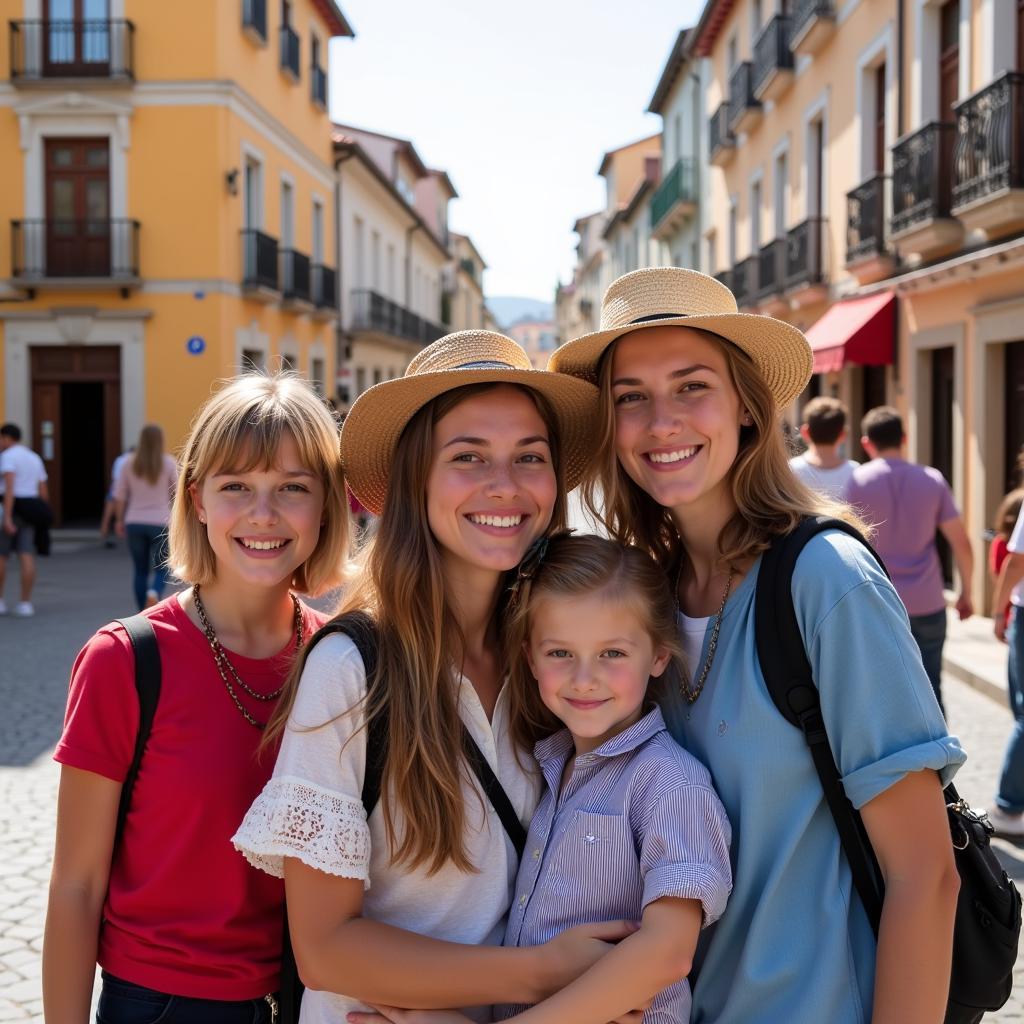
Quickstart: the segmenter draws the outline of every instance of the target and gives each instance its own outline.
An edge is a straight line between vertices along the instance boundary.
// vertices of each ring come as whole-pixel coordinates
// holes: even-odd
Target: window
[[[366,369],[363,367],[356,367],[356,393],[357,397],[366,390]]]
[[[389,243],[387,247],[386,277],[387,297],[394,301],[396,297],[395,288],[395,245]]]
[[[710,231],[706,238],[706,248],[707,264],[706,269],[709,274],[713,274],[717,272],[717,239],[715,231]]]
[[[761,227],[760,222],[762,206],[762,184],[760,180],[756,180],[751,184],[750,197],[750,224],[751,254],[755,255],[759,252],[761,245]]]
[[[364,229],[364,222],[362,218],[354,216],[354,239],[355,285],[357,289],[364,288],[366,279],[365,270]]]
[[[295,372],[297,369],[297,361],[295,356],[291,354],[282,352],[279,357],[281,369],[282,372]]]
[[[787,221],[786,203],[787,197],[788,153],[782,152],[776,156],[775,162],[774,185],[774,200],[775,228],[774,237],[779,238],[785,236]]]
[[[244,187],[245,191],[244,204],[245,229],[260,229],[262,225],[262,169],[259,161],[251,157],[246,157],[245,164]]]
[[[763,26],[763,17],[762,0],[752,0],[751,7],[751,50],[753,47],[753,43],[757,38]]]
[[[324,398],[326,393],[324,380],[325,372],[324,360],[322,358],[314,357],[310,359],[310,379],[313,387],[317,394]]]
[[[324,264],[324,225],[323,204],[318,200],[313,200],[312,209],[312,261],[317,264]]]
[[[371,286],[374,290],[379,292],[381,287],[380,246],[380,232],[374,229],[371,233],[371,260],[370,264],[371,268]]]
[[[294,188],[289,181],[281,180],[281,208],[280,241],[282,249],[292,249],[294,245]]]
[[[823,167],[824,169],[824,119],[819,116],[812,121],[808,128],[808,180],[807,211],[808,217],[819,218],[823,215],[825,205]]]
[[[297,81],[300,74],[300,38],[291,26],[291,3],[287,0],[281,0],[280,47],[280,68]]]
[[[266,0],[243,0],[242,7],[242,21],[243,27],[253,40],[260,45],[265,44],[267,37],[267,19]]]
[[[378,368],[374,368],[373,373],[373,379],[374,385],[381,383],[383,378],[382,371]]]
[[[321,107],[326,108],[327,102],[327,73],[321,65],[321,40],[313,33],[310,40],[311,56],[311,99]]]
[[[729,39],[727,45],[727,72],[730,76],[738,64],[738,42],[737,35],[734,33]]]
[[[731,268],[737,262],[737,203],[735,197],[730,200],[728,220],[728,264]]]
[[[674,120],[674,139],[675,143],[674,154],[674,161],[677,162],[682,158],[683,147],[682,146],[682,117],[681,113],[676,113]]]

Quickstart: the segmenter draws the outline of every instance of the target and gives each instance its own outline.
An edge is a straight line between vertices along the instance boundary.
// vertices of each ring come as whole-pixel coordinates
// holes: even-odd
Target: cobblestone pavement
[[[132,611],[128,559],[124,553],[89,545],[42,561],[36,597],[37,617],[26,620],[0,617],[0,821],[0,1021],[43,1021],[40,991],[40,959],[47,884],[49,875],[58,773],[50,755],[60,732],[69,670],[76,652],[98,625]],[[986,804],[991,798],[1010,721],[1009,712],[960,682],[947,677],[944,686],[952,726],[971,756],[958,778],[959,789],[972,803]],[[1024,959],[1019,957],[1014,994],[1006,1008],[985,1020],[1024,1023]],[[999,856],[1012,877],[1024,882],[1024,848],[998,841]],[[9,595],[16,580],[8,580]]]

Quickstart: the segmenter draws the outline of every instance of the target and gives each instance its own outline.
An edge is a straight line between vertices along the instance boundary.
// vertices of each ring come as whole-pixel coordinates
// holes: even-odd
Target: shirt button
[[[533,850],[532,857],[536,860],[540,859],[541,854],[541,850],[538,848]]]
[[[528,900],[527,896],[525,893],[520,896],[519,903],[520,906],[525,906]]]

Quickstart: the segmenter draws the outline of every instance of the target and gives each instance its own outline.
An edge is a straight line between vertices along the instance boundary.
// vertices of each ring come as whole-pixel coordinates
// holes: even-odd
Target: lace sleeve
[[[331,875],[362,880],[369,888],[368,869],[370,853],[370,836],[363,806],[359,801],[295,777],[273,777],[250,808],[232,840],[234,845],[252,865],[276,877],[283,877],[283,857],[294,857],[313,868]]]

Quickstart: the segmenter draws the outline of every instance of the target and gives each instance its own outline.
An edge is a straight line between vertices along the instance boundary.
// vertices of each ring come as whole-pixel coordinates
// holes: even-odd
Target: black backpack
[[[813,537],[825,530],[840,530],[862,542],[884,569],[883,562],[857,530],[844,522],[821,516],[806,519],[792,533],[776,539],[762,557],[755,595],[755,628],[758,656],[769,693],[781,714],[804,734],[851,869],[852,880],[877,937],[883,898],[882,876],[860,815],[846,796],[829,743],[816,686],[801,635],[792,596],[793,573],[799,553]],[[984,813],[972,811],[950,784],[944,792],[960,885],[955,921],[950,987],[945,1024],[976,1024],[986,1012],[1000,1009],[1010,996],[1021,925],[1021,896],[995,856],[989,839],[994,832]]]
[[[151,623],[145,615],[140,614],[118,620],[129,636],[135,657],[135,685],[140,705],[140,720],[132,762],[122,787],[115,836],[115,846],[120,839],[142,757],[152,727],[161,689],[161,664],[159,651]],[[508,797],[477,744],[464,727],[463,732],[464,754],[521,859],[528,835]],[[369,686],[376,673],[378,641],[375,624],[368,614],[351,612],[326,624],[306,642],[306,652],[327,635],[343,633],[351,639],[360,652]],[[368,819],[379,801],[383,771],[387,754],[387,720],[378,714],[367,725],[367,759],[361,798]],[[279,1006],[279,1024],[297,1024],[304,987],[298,973],[285,916]]]

